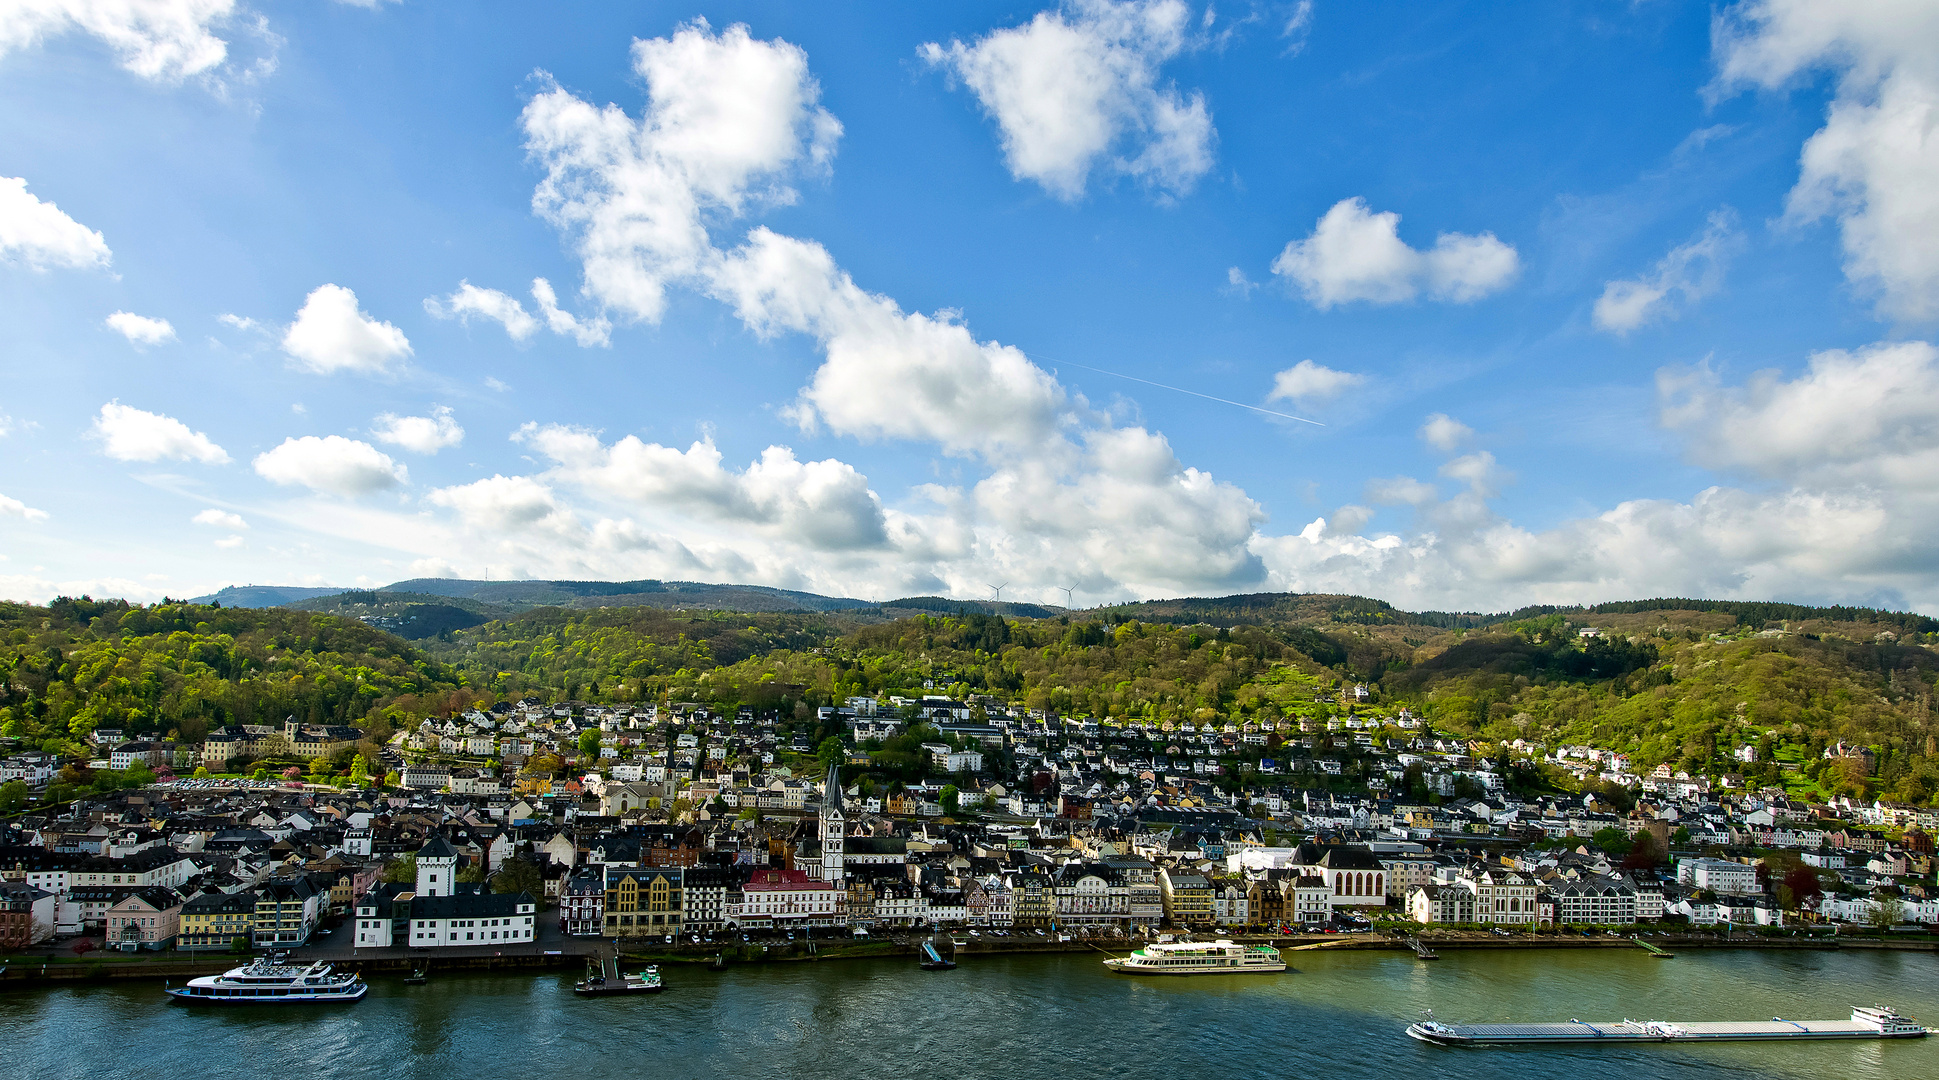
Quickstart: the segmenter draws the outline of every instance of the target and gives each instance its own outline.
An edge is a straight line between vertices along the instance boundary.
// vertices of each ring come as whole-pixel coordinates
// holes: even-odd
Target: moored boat
[[[1160,975],[1233,974],[1284,972],[1287,968],[1278,950],[1267,945],[1239,945],[1225,938],[1212,942],[1175,942],[1150,944],[1125,956],[1106,959],[1103,964],[1115,971],[1130,974]]]
[[[177,1001],[194,1004],[317,1004],[358,1001],[368,992],[368,986],[357,973],[337,973],[326,962],[307,965],[280,963],[274,960],[258,960],[219,975],[194,978],[184,987],[168,987],[164,990]]]
[[[595,970],[589,965],[588,977],[574,985],[573,993],[585,997],[659,993],[664,988],[657,966],[649,966],[639,973],[623,973],[619,971],[616,957],[609,957]]]
[[[1511,1024],[1450,1025],[1428,1018],[1407,1027],[1406,1033],[1417,1040],[1447,1046],[1669,1042],[1760,1041],[1796,1039],[1873,1039],[1925,1037],[1929,1030],[1888,1007],[1854,1007],[1849,1020],[1783,1020],[1728,1022],[1694,1022],[1642,1021],[1584,1022],[1572,1019],[1566,1022]]]

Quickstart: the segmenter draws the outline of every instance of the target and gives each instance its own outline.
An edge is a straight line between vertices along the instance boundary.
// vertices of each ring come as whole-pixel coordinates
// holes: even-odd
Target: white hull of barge
[[[1929,1030],[1887,1008],[1856,1008],[1850,1020],[1707,1022],[1623,1021],[1590,1023],[1571,1021],[1560,1023],[1449,1025],[1430,1020],[1408,1026],[1407,1035],[1421,1041],[1446,1046],[1541,1045],[1656,1042],[1696,1042],[1922,1038]]]

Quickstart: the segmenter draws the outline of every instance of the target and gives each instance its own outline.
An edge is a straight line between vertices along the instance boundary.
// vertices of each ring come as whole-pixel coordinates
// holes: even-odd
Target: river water
[[[1851,1004],[1887,1003],[1939,1027],[1939,956],[1884,952],[1691,951],[1665,962],[1627,951],[1447,951],[1437,963],[1386,953],[1288,953],[1296,969],[1282,975],[1148,979],[1110,974],[1090,955],[967,957],[955,972],[921,973],[912,960],[800,963],[728,969],[669,967],[661,996],[577,1000],[566,975],[449,974],[415,987],[379,977],[364,1000],[352,1006],[202,1009],[170,1005],[153,982],[135,981],[0,993],[0,1076],[25,1078],[89,1077],[248,1080],[366,1077],[466,1080],[503,1077],[831,1080],[1094,1078],[1408,1078],[1622,1080],[1773,1078],[1939,1080],[1939,1040],[1478,1050],[1441,1049],[1407,1039],[1401,1029],[1427,1008],[1443,1020],[1844,1018]]]

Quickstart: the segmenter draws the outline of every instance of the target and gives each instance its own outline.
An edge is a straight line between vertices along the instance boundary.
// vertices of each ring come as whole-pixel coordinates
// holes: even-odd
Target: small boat
[[[921,944],[920,948],[923,958],[919,965],[922,970],[933,971],[953,970],[958,966],[955,962],[941,956],[933,942],[926,941]]]
[[[588,977],[574,985],[573,993],[583,997],[660,993],[664,987],[657,966],[649,966],[639,973],[619,973],[617,958],[606,958],[596,972],[589,968]]]
[[[416,967],[403,981],[408,985],[425,985],[428,980],[428,964]]]
[[[190,1004],[315,1004],[355,1002],[367,994],[368,986],[357,973],[334,973],[330,964],[318,962],[309,965],[281,964],[272,959],[255,961],[219,975],[194,978],[184,987],[165,987],[165,992],[178,1002]]]

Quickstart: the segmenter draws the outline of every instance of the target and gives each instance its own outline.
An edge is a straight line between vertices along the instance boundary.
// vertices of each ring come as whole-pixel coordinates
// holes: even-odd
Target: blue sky
[[[53,0],[0,17],[0,595],[191,595],[239,582],[370,585],[421,575],[736,580],[874,598],[925,592],[1063,602],[1270,590],[1362,593],[1414,608],[1480,609],[1670,594],[1939,608],[1939,357],[1929,344],[1939,300],[1939,13],[1919,3],[1405,5],[1109,3],[1053,5],[503,4]]]

